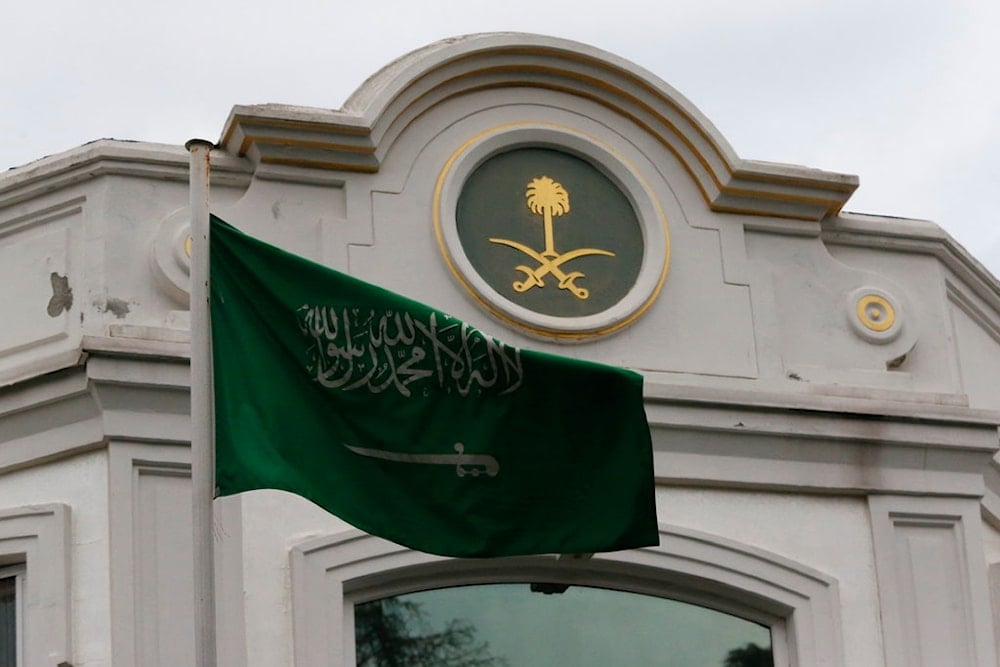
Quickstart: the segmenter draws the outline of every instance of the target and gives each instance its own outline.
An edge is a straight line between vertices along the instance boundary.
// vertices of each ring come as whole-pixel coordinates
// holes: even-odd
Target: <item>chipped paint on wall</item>
[[[65,311],[69,311],[72,307],[73,303],[73,295],[71,287],[69,285],[68,276],[62,276],[55,272],[50,273],[50,280],[53,294],[48,303],[47,308],[47,314],[51,317],[56,317]]]

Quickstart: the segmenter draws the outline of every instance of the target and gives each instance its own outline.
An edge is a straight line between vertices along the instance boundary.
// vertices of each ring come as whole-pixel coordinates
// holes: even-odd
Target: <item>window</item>
[[[705,607],[656,596],[576,585],[538,584],[489,584],[443,588],[399,595],[357,604],[354,617],[356,665],[363,667],[392,664],[407,667],[439,665],[478,667],[532,665],[588,667],[661,665],[665,667],[769,667],[773,665],[770,628]]]
[[[0,568],[0,667],[19,667],[23,655],[22,632],[23,611],[21,606],[23,601],[24,568],[19,566]]]
[[[659,547],[601,554],[589,559],[548,556],[502,559],[446,559],[414,551],[353,530],[305,538],[291,548],[293,638],[296,664],[356,664],[357,624],[368,603],[397,597],[423,604],[421,612],[431,615],[430,596],[454,591],[475,601],[479,590],[521,587],[521,595],[536,602],[570,600],[579,593],[596,596],[611,594],[598,605],[603,623],[622,632],[638,632],[639,625],[616,605],[669,605],[720,618],[729,615],[750,629],[750,636],[737,635],[713,654],[711,667],[768,666],[767,657],[753,661],[769,643],[775,665],[794,667],[819,664],[841,667],[843,663],[838,581],[811,568],[748,545],[690,529],[662,525]],[[525,593],[526,582],[549,582],[550,595]],[[474,620],[441,606],[440,620]],[[683,628],[670,620],[657,626],[656,635]],[[477,629],[475,637],[500,651],[486,631]],[[556,594],[560,587],[567,586],[565,594]],[[565,660],[554,665],[575,664]]]

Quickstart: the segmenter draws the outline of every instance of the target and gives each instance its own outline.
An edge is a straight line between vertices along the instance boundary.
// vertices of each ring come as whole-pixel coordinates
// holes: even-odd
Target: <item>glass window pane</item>
[[[17,618],[16,577],[2,577],[0,581],[0,667],[16,667]]]
[[[449,667],[555,667],[658,666],[671,667],[772,667],[770,629],[759,624],[703,607],[658,597],[620,591],[574,586],[555,594],[534,593],[530,585],[499,584],[436,589],[355,605],[356,653],[358,667],[416,667],[445,665]]]

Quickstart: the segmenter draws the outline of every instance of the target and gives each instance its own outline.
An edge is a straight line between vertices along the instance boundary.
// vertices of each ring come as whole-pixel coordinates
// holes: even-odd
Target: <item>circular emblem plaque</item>
[[[902,308],[898,299],[886,291],[872,287],[862,287],[852,291],[847,297],[847,310],[848,318],[855,333],[869,342],[877,344],[889,343],[899,336],[903,327]]]
[[[661,211],[642,180],[618,156],[579,134],[548,128],[520,127],[485,134],[470,141],[452,156],[439,179],[435,197],[435,225],[441,247],[452,271],[477,299],[494,314],[533,333],[556,338],[582,338],[614,332],[637,318],[656,297],[666,273],[668,252],[666,228]]]
[[[500,295],[533,311],[563,318],[582,317],[604,312],[623,299],[636,282],[642,261],[643,239],[640,223],[628,199],[607,177],[581,158],[548,148],[520,148],[491,157],[473,171],[464,184],[456,209],[456,226],[463,251],[477,273]]]

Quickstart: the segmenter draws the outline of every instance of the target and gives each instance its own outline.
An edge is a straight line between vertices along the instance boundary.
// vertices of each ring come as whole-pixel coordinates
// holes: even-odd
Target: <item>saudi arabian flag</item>
[[[211,223],[211,314],[214,376],[217,496],[257,489],[282,489],[302,496],[365,531],[417,550],[459,558],[609,551],[657,544],[650,435],[643,408],[640,374],[510,347],[443,313],[250,238],[213,216]]]

